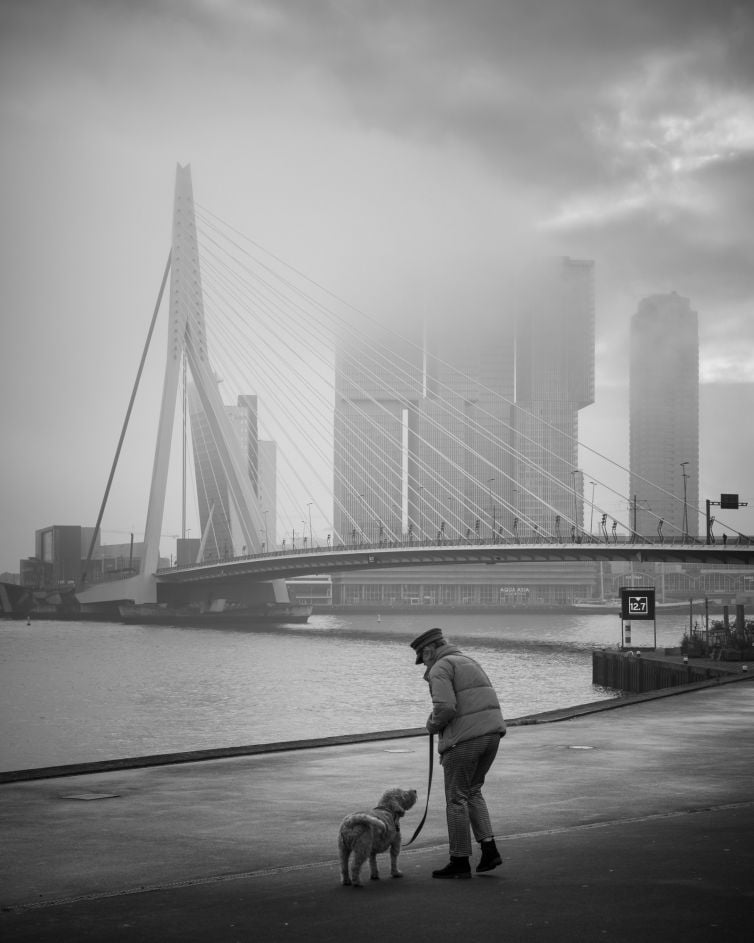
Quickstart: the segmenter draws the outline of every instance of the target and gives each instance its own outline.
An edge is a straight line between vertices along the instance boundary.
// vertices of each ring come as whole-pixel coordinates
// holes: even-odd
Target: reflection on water
[[[313,616],[305,626],[257,626],[245,630],[124,626],[110,623],[40,621],[28,627],[22,622],[0,622],[0,768],[8,770],[119,757],[424,726],[430,703],[420,667],[414,665],[408,642],[426,629],[439,623],[450,640],[481,661],[500,695],[507,718],[615,696],[614,692],[591,685],[591,652],[594,647],[616,646],[620,638],[620,621],[616,615],[450,615],[438,622],[438,615]],[[663,614],[657,624],[657,646],[678,645],[686,622],[681,614]],[[652,622],[632,626],[635,645],[654,644]]]

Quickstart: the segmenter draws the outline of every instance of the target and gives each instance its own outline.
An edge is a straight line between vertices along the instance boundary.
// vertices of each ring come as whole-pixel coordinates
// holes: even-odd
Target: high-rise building
[[[696,536],[699,532],[698,508],[699,502],[699,353],[698,314],[691,309],[689,300],[673,293],[644,298],[632,318],[630,336],[630,510],[632,526],[638,534],[657,538],[659,522],[664,522],[659,532],[665,537]]]
[[[254,493],[258,496],[259,490],[259,450],[258,427],[258,409],[257,396],[248,394],[238,396],[237,405],[224,407],[227,416],[240,444],[244,462]]]
[[[409,465],[408,440],[416,421],[416,408],[422,396],[424,374],[419,339],[413,344],[390,332],[375,330],[371,338],[342,338],[336,349],[334,431],[334,540],[349,543],[362,541],[375,542],[383,535],[388,539],[400,539],[413,524],[409,524],[409,500],[419,491]]]
[[[570,532],[559,530],[561,539],[577,538],[583,525],[583,480],[578,465],[578,415],[580,410],[594,402],[595,315],[594,294],[594,262],[563,258],[556,262],[543,265],[530,274],[517,324],[516,339],[516,375],[515,446],[518,457],[518,492],[513,503],[520,517],[520,526],[530,538],[533,528],[552,534],[556,529],[556,518],[560,517]]]
[[[205,560],[220,559],[246,552],[228,489],[228,483],[217,446],[212,437],[207,420],[196,391],[189,387],[189,403],[195,472],[200,523],[204,545],[202,556]],[[240,395],[235,406],[225,406],[225,411],[237,441],[243,469],[247,472],[254,496],[258,499],[265,524],[265,532],[260,535],[260,543],[274,547],[276,488],[275,490],[276,459],[275,442],[260,442],[258,435],[257,397],[253,395]]]
[[[334,450],[334,524],[337,537],[346,543],[390,539],[478,536],[497,539],[515,532],[521,516],[522,531],[538,528],[553,533],[556,515],[579,521],[583,502],[574,499],[574,488],[581,494],[577,439],[578,411],[594,399],[594,315],[593,263],[561,259],[538,271],[500,316],[478,311],[448,322],[413,324],[414,338],[392,334],[342,341],[336,352]]]

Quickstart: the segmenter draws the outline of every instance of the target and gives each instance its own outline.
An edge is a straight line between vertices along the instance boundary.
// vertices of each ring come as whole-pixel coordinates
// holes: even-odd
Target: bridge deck
[[[158,570],[157,575],[161,582],[210,581],[234,575],[266,580],[325,573],[329,574],[383,568],[402,568],[422,566],[572,562],[629,561],[640,563],[680,563],[753,565],[754,561],[754,543],[745,542],[724,544],[627,542],[603,543],[585,541],[580,543],[485,543],[370,545],[334,548],[311,548],[276,552]]]

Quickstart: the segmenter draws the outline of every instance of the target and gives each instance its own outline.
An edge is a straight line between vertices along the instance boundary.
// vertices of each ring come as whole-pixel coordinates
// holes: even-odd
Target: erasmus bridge
[[[596,467],[621,466],[576,440],[564,422],[558,429],[468,373],[441,361],[421,339],[376,328],[358,311],[271,255],[194,203],[190,167],[177,167],[171,245],[148,336],[77,597],[81,603],[175,601],[198,589],[206,596],[244,587],[246,598],[287,602],[286,578],[417,566],[613,561],[752,565],[754,545],[725,520],[725,540],[715,537],[709,501],[704,511],[650,481],[643,482],[652,502],[619,493],[602,474],[578,463],[579,450],[594,457]],[[163,308],[168,310],[167,347],[143,543],[137,572],[91,576],[88,571],[155,324]],[[167,567],[159,554],[179,405],[182,409],[183,544],[190,547],[189,557]],[[185,501],[190,491],[200,507],[201,535],[187,541]],[[706,521],[704,537],[691,536],[688,517]],[[275,461],[269,466],[266,435],[275,443]],[[317,512],[317,533],[312,524],[312,506]]]

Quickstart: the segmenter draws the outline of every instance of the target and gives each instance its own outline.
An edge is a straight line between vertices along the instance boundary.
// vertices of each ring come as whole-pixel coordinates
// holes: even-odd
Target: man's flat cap
[[[417,665],[422,663],[422,650],[426,645],[440,641],[444,641],[441,629],[436,627],[428,630],[416,638],[410,643],[412,648],[416,651],[416,663]]]

